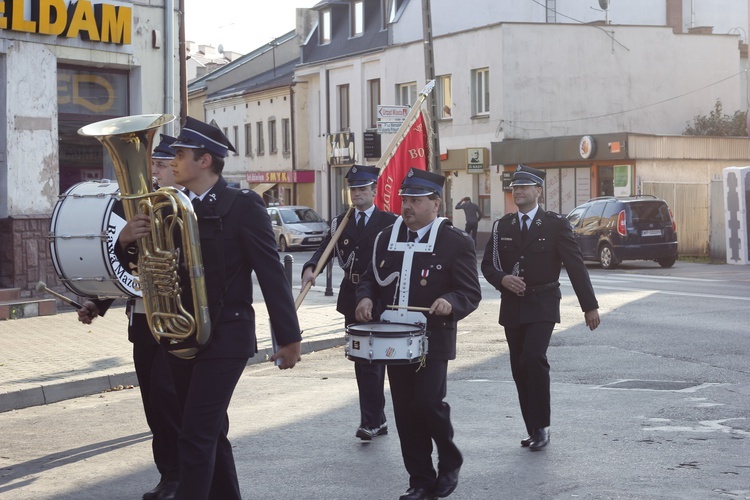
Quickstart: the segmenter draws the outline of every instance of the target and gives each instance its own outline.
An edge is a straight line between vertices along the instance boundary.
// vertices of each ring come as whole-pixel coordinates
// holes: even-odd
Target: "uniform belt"
[[[350,273],[346,272],[345,275],[346,279],[347,279],[352,283],[357,285],[360,281],[361,274],[357,273]]]
[[[540,285],[527,287],[523,292],[516,294],[521,297],[526,296],[535,295],[541,293],[559,288],[560,285],[558,281]]]

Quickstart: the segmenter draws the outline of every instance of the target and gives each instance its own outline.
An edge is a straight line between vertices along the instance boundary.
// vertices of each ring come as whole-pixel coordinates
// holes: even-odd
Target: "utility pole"
[[[425,62],[425,81],[428,82],[435,79],[434,57],[430,0],[422,0],[423,33]],[[437,118],[436,92],[431,92],[427,98],[427,104],[430,114],[431,123],[430,125],[433,131],[431,149],[430,153],[431,157],[430,162],[433,172],[442,173],[439,157],[440,152],[439,139],[439,132]]]

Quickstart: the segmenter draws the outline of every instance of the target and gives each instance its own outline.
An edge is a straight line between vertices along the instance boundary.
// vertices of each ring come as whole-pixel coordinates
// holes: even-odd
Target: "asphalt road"
[[[553,381],[551,443],[543,452],[532,453],[518,445],[523,429],[507,358],[507,347],[497,322],[499,295],[484,282],[481,307],[459,325],[458,359],[451,363],[447,400],[451,405],[457,443],[466,457],[459,485],[451,499],[699,499],[750,498],[750,383],[748,324],[750,319],[750,272],[739,273],[726,266],[680,263],[666,271],[651,263],[633,263],[609,272],[590,266],[603,320],[600,329],[589,333],[568,281],[563,279],[563,320],[554,333],[549,352]],[[281,372],[266,364],[248,367],[238,386],[230,408],[231,434],[244,499],[395,499],[406,489],[408,479],[402,465],[390,401],[386,412],[391,420],[391,433],[367,445],[354,438],[358,416],[352,363],[345,358],[341,347],[307,355],[294,370]],[[125,390],[0,414],[0,496],[4,499],[136,499],[158,481],[150,459],[150,444],[137,390]],[[309,253],[292,253],[300,265]]]

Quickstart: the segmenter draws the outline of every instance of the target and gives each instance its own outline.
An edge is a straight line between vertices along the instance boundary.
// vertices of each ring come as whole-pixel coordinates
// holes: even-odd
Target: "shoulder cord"
[[[354,252],[350,253],[348,258],[346,262],[344,262],[342,254],[337,241],[337,243],[334,248],[337,258],[340,267],[345,270],[351,268],[355,257]],[[334,218],[331,224],[330,232],[332,236],[336,231],[338,224],[338,218]]]
[[[499,256],[498,245],[498,241],[499,225],[500,219],[498,219],[494,222],[492,230],[493,250],[492,255],[493,265],[495,269],[499,271],[504,272],[500,263]]]

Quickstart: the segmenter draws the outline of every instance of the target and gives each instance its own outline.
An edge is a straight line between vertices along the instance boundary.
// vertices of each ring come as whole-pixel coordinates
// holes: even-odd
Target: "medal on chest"
[[[429,269],[423,269],[421,272],[421,276],[420,285],[422,286],[426,286],[427,284],[427,279],[429,275]]]

